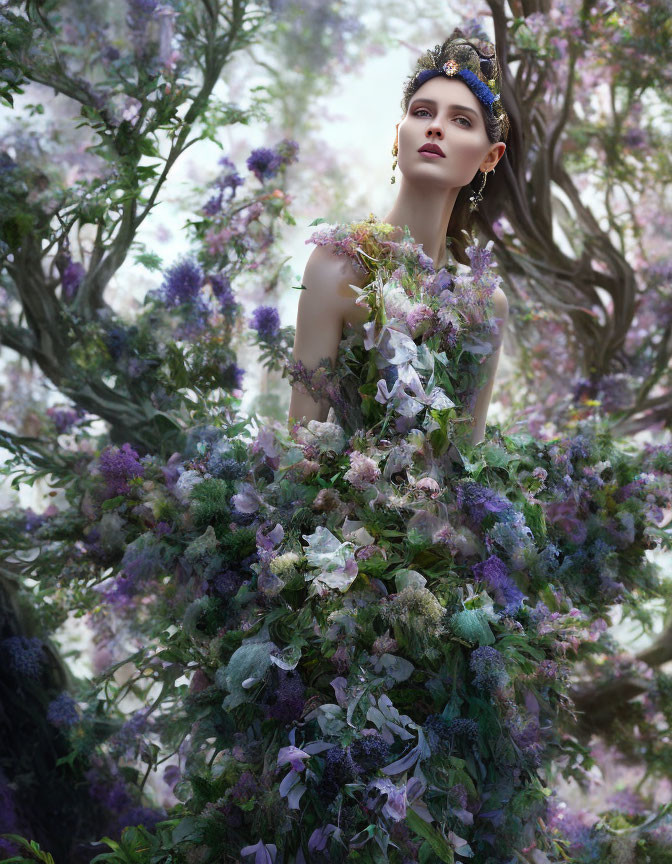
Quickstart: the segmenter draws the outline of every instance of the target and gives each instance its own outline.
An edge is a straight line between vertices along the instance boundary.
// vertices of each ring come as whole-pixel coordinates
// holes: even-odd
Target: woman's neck
[[[401,232],[406,224],[415,243],[421,244],[425,253],[431,257],[437,270],[446,265],[446,237],[448,225],[459,189],[438,189],[415,184],[411,187],[402,176],[399,193],[388,215],[384,217],[384,221],[399,227]]]

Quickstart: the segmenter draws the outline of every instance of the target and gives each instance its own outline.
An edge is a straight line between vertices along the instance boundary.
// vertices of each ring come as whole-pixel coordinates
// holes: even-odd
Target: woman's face
[[[443,187],[447,189],[465,186],[471,182],[479,169],[490,170],[500,159],[506,148],[503,142],[494,144],[488,139],[479,101],[466,84],[458,79],[437,76],[422,84],[411,98],[406,115],[398,126],[398,166],[405,179],[415,184],[430,183],[434,188]],[[430,142],[442,150],[443,156],[428,155],[419,150]]]

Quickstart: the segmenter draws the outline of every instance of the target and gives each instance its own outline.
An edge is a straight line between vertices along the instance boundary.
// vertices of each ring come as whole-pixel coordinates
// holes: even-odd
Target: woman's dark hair
[[[469,260],[465,250],[473,242],[471,236],[476,228],[492,237],[492,224],[501,211],[506,186],[505,178],[509,147],[497,165],[500,171],[490,175],[477,211],[471,212],[469,198],[478,191],[482,183],[483,173],[478,171],[473,180],[459,191],[448,226],[446,239],[452,255],[460,263],[468,265]],[[485,79],[497,81],[497,88],[501,93],[501,75],[494,44],[481,40],[471,40],[457,27],[444,42],[425,52],[418,60],[415,68],[404,86],[401,106],[405,115],[412,97],[422,84],[416,80],[418,73],[426,69],[440,69],[446,61],[457,56],[461,65],[471,60],[470,65],[477,63]],[[509,117],[503,128],[498,117],[487,110],[479,99],[479,104],[484,121],[487,137],[492,144],[504,140],[509,136]]]

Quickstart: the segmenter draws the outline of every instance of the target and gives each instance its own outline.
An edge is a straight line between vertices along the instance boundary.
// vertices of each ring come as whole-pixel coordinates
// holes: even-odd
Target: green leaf
[[[310,223],[308,227],[312,227],[328,221],[323,217],[319,217]]]
[[[486,444],[482,450],[483,458],[488,466],[499,468],[505,468],[516,456],[510,454],[502,448],[492,444]]]
[[[526,522],[531,531],[536,541],[541,545],[545,544],[547,533],[544,511],[539,504],[526,501],[523,504],[523,511]]]
[[[32,861],[36,860],[44,862],[44,864],[54,864],[54,860],[51,854],[40,849],[39,844],[35,841],[29,841],[20,835],[7,833],[0,836],[8,839],[27,850],[31,855],[31,859],[18,858],[8,859],[16,861]]]
[[[196,840],[200,839],[201,833],[196,821],[194,817],[189,816],[183,819],[176,825],[171,834],[171,840],[172,844],[176,845],[187,840]]]
[[[439,858],[443,862],[447,864],[454,864],[454,856],[453,851],[447,842],[437,830],[423,819],[409,807],[406,811],[406,823],[411,830],[428,842],[432,850]]]
[[[159,270],[162,268],[163,260],[157,253],[143,253],[138,255],[134,259],[135,263],[140,264],[150,271]]]

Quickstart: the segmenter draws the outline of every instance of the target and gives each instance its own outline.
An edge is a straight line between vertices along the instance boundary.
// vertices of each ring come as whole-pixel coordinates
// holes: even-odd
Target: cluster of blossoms
[[[179,622],[180,637],[153,658],[141,642],[146,677],[165,675],[169,702],[132,715],[105,745],[116,760],[151,759],[154,742],[172,722],[183,723],[178,814],[187,818],[180,843],[195,860],[207,847],[250,860],[303,864],[386,847],[390,864],[424,858],[428,842],[443,854],[499,863],[534,843],[549,850],[563,829],[549,820],[545,782],[539,770],[552,751],[578,770],[568,698],[570,664],[583,646],[610,655],[602,614],[608,589],[647,597],[657,584],[643,563],[652,535],[648,514],[669,504],[670,451],[650,447],[636,457],[620,452],[602,430],[583,423],[573,436],[549,442],[509,437],[494,428],[484,444],[470,445],[463,418],[494,326],[488,302],[496,282],[486,249],[473,248],[471,273],[434,272],[421,250],[408,241],[390,244],[387,226],[359,223],[326,232],[373,272],[363,295],[372,312],[363,328],[346,327],[335,367],[321,380],[340,395],[328,420],[288,428],[275,422],[227,431],[212,425],[191,430],[182,452],[162,464],[126,445],[104,449],[89,476],[92,487],[86,509],[91,524],[77,547],[74,566],[112,568],[99,587],[106,611],[93,621],[100,641],[113,652],[125,619],[153,640],[161,621]],[[88,716],[61,694],[49,710],[51,721],[65,732],[87,728]],[[251,317],[260,342],[281,338],[278,311],[262,305]],[[140,806],[123,784],[111,779],[121,814]],[[190,680],[187,695],[177,699],[175,682],[182,673]],[[203,751],[217,753],[204,783]],[[105,797],[99,777],[92,772],[92,794]],[[649,709],[657,724],[664,690]]]
[[[280,169],[297,161],[297,157],[299,146],[297,142],[284,138],[276,148],[260,148],[253,150],[247,160],[247,167],[261,183],[276,176]]]

